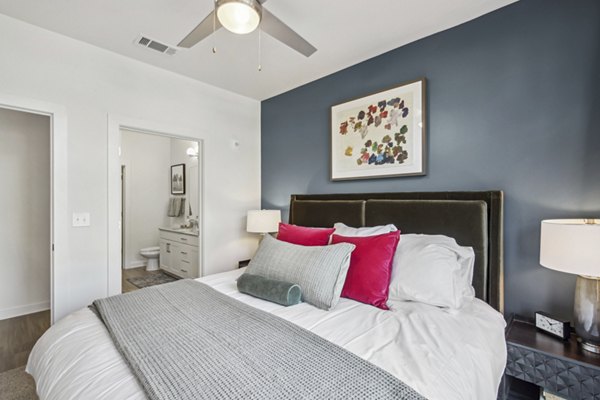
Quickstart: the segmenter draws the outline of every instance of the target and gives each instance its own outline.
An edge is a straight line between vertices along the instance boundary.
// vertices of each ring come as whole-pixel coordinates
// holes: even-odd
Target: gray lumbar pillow
[[[301,287],[302,295],[302,300],[324,310],[329,310],[337,304],[344,284],[350,261],[350,256],[355,247],[353,244],[343,243],[326,246],[301,246],[277,240],[269,235],[265,235],[257,252],[249,264],[246,272],[267,278],[297,284]]]
[[[238,278],[237,283],[238,290],[243,293],[285,306],[289,306],[301,303],[301,289],[299,285],[292,283],[266,278],[261,276],[248,273],[244,273]]]

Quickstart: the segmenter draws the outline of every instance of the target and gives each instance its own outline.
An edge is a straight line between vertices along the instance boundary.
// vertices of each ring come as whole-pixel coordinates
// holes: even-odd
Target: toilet
[[[140,250],[140,254],[147,259],[146,271],[155,271],[159,269],[159,261],[160,249],[159,245],[154,247],[150,247],[144,248]]]

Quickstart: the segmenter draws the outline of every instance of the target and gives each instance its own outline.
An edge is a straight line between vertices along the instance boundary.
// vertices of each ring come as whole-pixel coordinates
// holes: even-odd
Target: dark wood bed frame
[[[331,194],[297,194],[291,196],[289,222],[300,226],[329,227],[338,221],[354,227],[371,226],[393,223],[403,233],[441,234],[455,238],[460,245],[473,247],[476,256],[473,283],[477,297],[485,301],[503,314],[504,301],[503,262],[503,193],[499,191],[480,191],[476,192],[418,192]]]

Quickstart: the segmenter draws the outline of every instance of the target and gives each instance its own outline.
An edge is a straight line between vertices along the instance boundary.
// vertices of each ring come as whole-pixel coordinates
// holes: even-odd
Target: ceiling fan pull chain
[[[215,0],[214,2],[213,21],[213,28],[212,41],[213,39],[212,53],[215,54],[217,53],[217,50],[215,42],[216,41],[215,34],[216,30],[217,6],[216,8],[217,1]]]
[[[258,71],[260,72],[262,71],[261,58],[261,30],[259,27],[258,32]]]

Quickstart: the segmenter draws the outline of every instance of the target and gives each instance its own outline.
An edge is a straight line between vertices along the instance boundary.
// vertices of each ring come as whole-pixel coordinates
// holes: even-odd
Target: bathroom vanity
[[[199,269],[199,246],[198,233],[188,229],[159,228],[160,234],[160,268],[166,272],[182,278],[197,278],[200,276]]]

